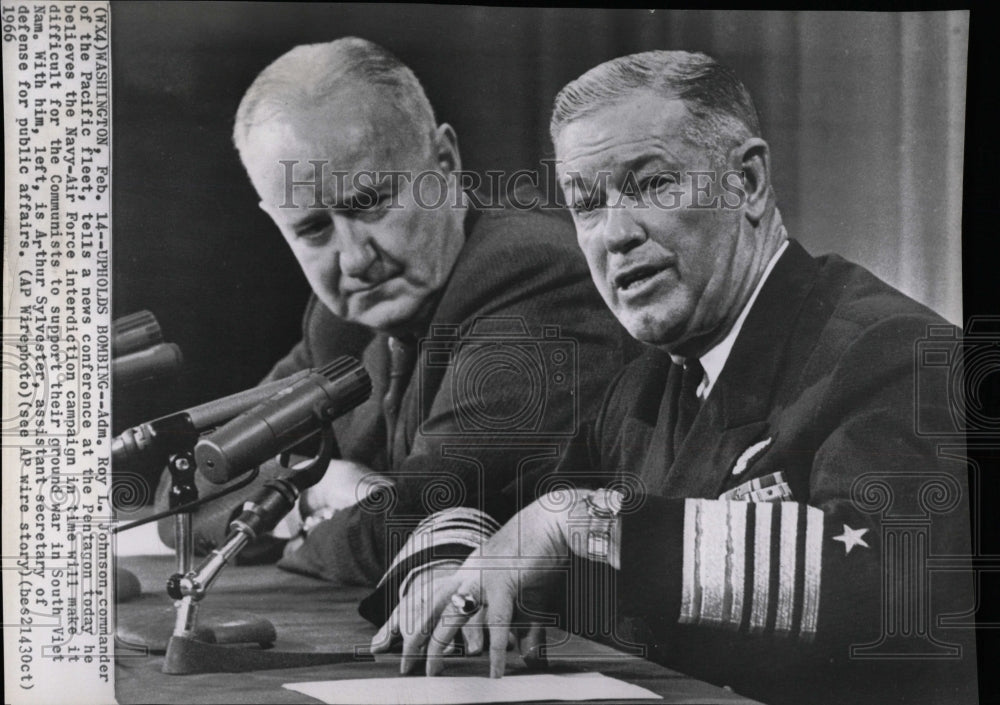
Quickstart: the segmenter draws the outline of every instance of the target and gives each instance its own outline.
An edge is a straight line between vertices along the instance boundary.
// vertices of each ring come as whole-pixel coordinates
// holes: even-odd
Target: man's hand
[[[583,501],[586,491],[566,490],[549,494],[522,510],[482,546],[471,554],[460,567],[447,574],[434,575],[431,585],[408,599],[404,598],[390,619],[373,639],[373,651],[385,651],[393,633],[403,637],[402,673],[409,673],[426,649],[426,672],[428,676],[438,675],[443,668],[443,657],[453,650],[453,642],[460,629],[470,651],[478,652],[483,646],[482,628],[488,630],[491,677],[500,678],[505,671],[507,646],[512,630],[525,661],[532,665],[540,662],[540,648],[544,642],[544,628],[524,614],[516,613],[516,607],[524,604],[527,595],[551,595],[570,558],[569,537],[572,517],[587,516]]]
[[[422,660],[426,642],[433,624],[428,620],[434,615],[439,614],[443,607],[439,602],[450,600],[451,595],[462,580],[456,575],[462,564],[458,561],[447,561],[429,567],[416,574],[405,587],[399,604],[373,638],[371,647],[374,654],[387,652],[402,639],[403,647],[402,674],[409,673],[415,664]],[[483,628],[479,615],[473,615],[461,628],[464,643],[465,655],[477,655],[482,653],[484,643]],[[453,640],[444,648],[444,653],[453,653],[456,647]]]
[[[304,519],[321,512],[331,513],[338,510],[353,506],[364,499],[376,488],[392,483],[387,477],[379,474],[362,464],[346,460],[335,459],[330,461],[328,468],[322,479],[315,485],[304,490],[299,499],[299,511]]]
[[[317,524],[331,517],[335,512],[356,505],[377,488],[392,485],[391,480],[359,463],[337,459],[330,461],[326,472],[320,482],[302,492],[294,509],[276,526],[273,535],[278,538],[290,539],[283,550],[286,557],[296,552],[305,543],[305,534]],[[312,462],[307,460],[302,463]]]

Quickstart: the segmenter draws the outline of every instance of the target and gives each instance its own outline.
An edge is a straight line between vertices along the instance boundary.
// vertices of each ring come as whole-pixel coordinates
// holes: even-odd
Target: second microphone
[[[370,397],[372,386],[368,374],[356,359],[343,356],[309,374],[248,411],[233,419],[197,442],[194,453],[198,469],[211,483],[223,484],[295,445],[319,431],[334,419],[355,408]]]

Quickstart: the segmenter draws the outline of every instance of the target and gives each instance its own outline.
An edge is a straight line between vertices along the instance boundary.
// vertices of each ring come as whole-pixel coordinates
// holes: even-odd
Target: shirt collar
[[[696,391],[697,396],[703,401],[707,398],[719,377],[724,367],[747,316],[771,272],[788,245],[787,238],[771,258],[749,299],[731,329],[723,339],[699,358],[705,374]]]

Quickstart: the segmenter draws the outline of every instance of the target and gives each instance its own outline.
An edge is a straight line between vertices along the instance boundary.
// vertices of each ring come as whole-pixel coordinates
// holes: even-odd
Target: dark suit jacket
[[[761,290],[722,372],[681,447],[671,447],[680,369],[667,355],[653,350],[628,366],[614,382],[588,442],[575,445],[562,467],[588,484],[623,482],[637,494],[622,513],[622,566],[617,582],[619,625],[613,640],[641,642],[653,659],[767,702],[973,702],[975,695],[975,653],[971,630],[936,625],[940,615],[967,613],[973,606],[969,572],[930,571],[928,557],[969,555],[967,464],[938,451],[942,439],[916,434],[918,418],[933,429],[951,426],[947,388],[920,386],[914,346],[943,320],[855,265],[833,256],[814,259],[792,241]],[[768,505],[717,498],[757,478],[784,481],[785,501]],[[929,654],[945,660],[908,659]]]
[[[313,297],[305,315],[302,341],[274,369],[267,379],[281,378],[348,353],[360,357],[374,384],[370,400],[333,424],[342,458],[358,461],[393,477],[396,492],[341,512],[311,530],[305,545],[279,565],[344,584],[374,584],[417,520],[434,511],[454,504],[477,507],[503,520],[515,512],[514,491],[551,469],[581,421],[595,414],[608,378],[641,351],[606,308],[595,288],[565,212],[508,209],[471,210],[466,223],[466,242],[437,305],[402,400],[393,445],[393,462],[387,463],[385,424],[380,404],[390,375],[386,336],[339,320]],[[199,549],[205,551],[222,539],[231,509],[240,505],[246,491],[197,514]],[[160,536],[170,541],[169,524],[163,524]]]

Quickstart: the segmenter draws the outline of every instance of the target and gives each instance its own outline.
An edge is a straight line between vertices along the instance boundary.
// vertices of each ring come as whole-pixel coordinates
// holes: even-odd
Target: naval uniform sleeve
[[[748,634],[768,634],[812,640],[816,634],[821,589],[824,522],[823,510],[798,502],[755,503],[744,501],[647,497],[640,508],[622,518],[621,603],[630,615],[652,617],[658,621],[715,628],[725,628]]]
[[[663,625],[663,640],[675,627],[729,631],[737,639],[746,638],[746,658],[769,658],[768,642],[791,641],[799,645],[793,654],[821,654],[825,662],[849,664],[853,647],[876,644],[894,618],[906,619],[907,629],[927,628],[931,601],[937,614],[960,613],[972,609],[971,590],[960,588],[962,577],[935,574],[931,584],[921,561],[931,554],[960,557],[969,553],[968,499],[965,463],[941,458],[933,439],[915,433],[916,414],[937,415],[939,425],[948,423],[946,393],[923,397],[915,409],[912,341],[920,338],[927,321],[919,317],[882,320],[859,333],[827,380],[826,390],[807,413],[813,413],[818,442],[809,462],[807,495],[788,501],[749,501],[745,499],[646,497],[633,512],[623,513],[619,610]],[[894,605],[908,613],[894,616],[887,611]]]
[[[449,564],[458,567],[468,555],[488,540],[501,527],[496,521],[483,511],[468,507],[455,507],[436,512],[422,520],[410,535],[381,578],[374,592],[365,598],[359,606],[359,613],[371,622],[381,625],[387,620],[392,607],[402,599],[414,578],[425,570]]]

